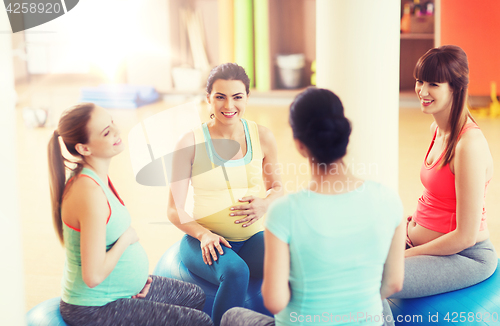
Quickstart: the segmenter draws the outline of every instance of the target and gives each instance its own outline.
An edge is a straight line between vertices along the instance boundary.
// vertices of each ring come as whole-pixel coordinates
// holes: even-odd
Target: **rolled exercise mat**
[[[234,28],[235,62],[244,68],[250,79],[250,87],[254,87],[254,78],[253,47],[253,19],[252,0],[234,0]]]
[[[102,107],[107,108],[134,109],[141,106],[155,102],[159,99],[159,93],[151,86],[144,86],[123,84],[109,85],[103,84],[96,87],[85,87],[81,88],[81,96],[80,100],[83,102],[91,102]]]
[[[234,11],[233,0],[218,0],[219,28],[219,63],[235,62],[234,47]]]
[[[254,15],[255,37],[255,88],[260,91],[269,91],[271,88],[271,71],[270,58],[269,29],[269,0],[254,0]]]

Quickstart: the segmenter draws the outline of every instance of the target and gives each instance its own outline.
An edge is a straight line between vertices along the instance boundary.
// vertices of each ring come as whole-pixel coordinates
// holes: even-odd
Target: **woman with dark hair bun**
[[[53,221],[59,239],[65,248],[66,258],[62,287],[60,311],[65,322],[72,326],[101,325],[213,325],[209,316],[202,311],[206,296],[197,285],[157,276],[148,276],[148,258],[131,223],[131,216],[108,176],[108,169],[112,158],[124,150],[120,132],[109,113],[92,103],[81,103],[64,112],[48,145],[49,168]],[[75,160],[70,162],[62,155],[60,139]],[[66,170],[71,170],[70,179],[66,180]]]
[[[405,264],[405,279],[403,291],[393,296],[399,298],[411,298],[427,296],[461,289],[478,283],[490,277],[495,271],[498,259],[496,251],[489,239],[489,233],[486,221],[485,196],[487,187],[493,175],[493,162],[487,141],[467,108],[467,94],[469,79],[469,71],[466,53],[459,46],[448,45],[431,49],[419,59],[414,69],[415,89],[423,113],[433,115],[434,121],[431,125],[432,141],[421,167],[420,176],[424,189],[423,194],[418,201],[416,211],[408,218],[407,229],[407,246]]]
[[[309,188],[276,200],[269,209],[265,225],[265,256],[262,292],[265,306],[275,315],[275,319],[243,308],[233,308],[223,316],[222,326],[265,325],[325,325],[338,324],[375,325],[379,326],[391,321],[391,316],[383,316],[383,306],[387,309],[386,298],[401,289],[403,282],[405,224],[401,202],[396,192],[376,182],[359,180],[343,166],[351,129],[340,100],[334,93],[325,89],[310,88],[297,96],[291,106],[289,119],[296,147],[300,154],[309,160],[311,175]]]
[[[234,63],[226,63],[216,67],[211,71],[206,88],[211,120],[190,131],[178,142],[176,154],[173,159],[172,175],[179,181],[171,183],[168,207],[168,219],[186,234],[181,240],[180,253],[182,261],[191,272],[219,286],[215,298],[212,311],[212,316],[215,325],[219,325],[221,317],[228,308],[243,305],[250,277],[262,279],[264,253],[263,230],[263,217],[270,203],[282,194],[281,178],[277,163],[277,145],[272,132],[266,128],[243,118],[249,96],[250,80],[242,67]],[[185,211],[185,205],[190,181],[193,188],[194,205],[192,214]]]
[[[312,90],[312,89],[298,95],[291,107],[289,121],[293,132],[294,138],[301,141],[310,151],[313,159],[317,163],[321,163],[325,166],[330,163],[338,160],[345,156],[351,130],[350,122],[345,118],[341,101],[334,93],[326,90]]]

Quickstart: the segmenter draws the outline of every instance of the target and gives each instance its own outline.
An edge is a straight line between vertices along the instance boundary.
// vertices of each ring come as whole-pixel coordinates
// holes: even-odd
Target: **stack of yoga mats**
[[[119,85],[101,85],[97,87],[85,87],[81,89],[81,102],[91,102],[104,108],[134,109],[147,104],[153,103],[159,99],[159,94],[153,87],[149,86]]]
[[[255,86],[257,90],[263,91],[267,91],[271,89],[271,59],[270,55],[269,6],[268,0],[254,0],[254,19],[255,41]]]
[[[262,91],[266,91],[271,89],[271,63],[269,37],[269,0],[219,0],[219,13],[223,19],[219,19],[220,58],[221,62],[235,62],[244,68],[250,79],[250,86]],[[229,17],[232,13],[233,17]]]
[[[252,0],[234,0],[234,35],[235,57],[236,63],[244,68],[250,80],[250,85],[252,88],[255,84],[254,77],[254,60],[253,25],[253,20],[252,22],[253,15]]]

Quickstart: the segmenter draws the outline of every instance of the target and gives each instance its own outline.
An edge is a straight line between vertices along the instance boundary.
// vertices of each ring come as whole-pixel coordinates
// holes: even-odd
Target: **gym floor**
[[[64,252],[53,230],[49,194],[46,146],[62,110],[78,102],[80,84],[67,79],[62,82],[47,82],[43,80],[17,86],[19,101],[17,109],[17,142],[19,210],[21,220],[24,258],[26,305],[27,311],[43,301],[60,295],[62,273],[64,264]],[[168,192],[166,187],[148,187],[137,184],[132,169],[127,144],[129,130],[143,119],[176,105],[162,101],[134,110],[109,110],[122,132],[122,137],[127,149],[111,161],[110,177],[132,215],[132,222],[149,257],[151,273],[156,263],[167,248],[180,239],[183,233],[168,222],[166,214]],[[399,193],[403,202],[405,215],[412,214],[423,189],[419,179],[419,169],[431,139],[429,128],[433,118],[421,113],[418,108],[410,108],[400,107],[399,130]],[[263,105],[249,102],[245,117],[271,129],[277,139],[280,162],[298,164],[306,162],[295,150],[288,121],[288,106],[283,104]],[[489,186],[487,198],[488,223],[494,245],[500,251],[500,179],[498,172]],[[478,123],[489,142],[490,149],[494,158],[496,171],[500,171],[500,119],[476,118]],[[41,106],[51,107],[47,128],[27,128],[23,121],[22,109],[27,106]],[[284,170],[283,181],[301,184],[308,181],[307,175],[293,175]],[[206,121],[208,116],[206,105],[202,104],[199,111],[202,121]]]

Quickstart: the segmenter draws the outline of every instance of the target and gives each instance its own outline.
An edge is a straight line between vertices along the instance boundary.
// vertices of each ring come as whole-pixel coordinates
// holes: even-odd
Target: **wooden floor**
[[[67,82],[57,88],[46,86],[43,81],[37,83],[36,87],[25,85],[18,86],[19,100],[17,122],[18,178],[20,193],[20,212],[22,221],[26,299],[27,310],[45,300],[60,295],[60,285],[64,262],[64,252],[53,231],[50,212],[46,149],[47,142],[54,129],[54,124],[63,109],[78,102],[79,89],[75,83]],[[127,149],[112,161],[110,176],[131,213],[132,222],[149,257],[151,271],[165,250],[182,236],[182,232],[170,224],[166,216],[167,198],[167,188],[140,186],[135,181]],[[416,206],[417,199],[423,190],[419,180],[419,169],[430,140],[429,127],[432,118],[421,113],[419,109],[400,108],[399,189],[404,206],[405,214],[411,214]],[[288,106],[249,105],[245,117],[271,129],[277,139],[279,151],[279,161],[297,164],[305,162],[295,151],[288,122]],[[110,110],[117,124],[121,127],[123,140],[127,146],[127,136],[130,129],[144,119],[173,106],[163,101],[134,110]],[[494,245],[500,251],[500,177],[498,173],[490,184],[487,199],[488,221]],[[478,122],[489,142],[495,162],[495,169],[500,172],[500,119],[477,118]],[[47,128],[25,128],[22,117],[22,107],[44,105],[52,109]],[[288,173],[283,176],[284,182],[301,183],[307,181],[307,176],[299,176]],[[205,120],[208,115],[206,107],[201,106],[200,115]]]

